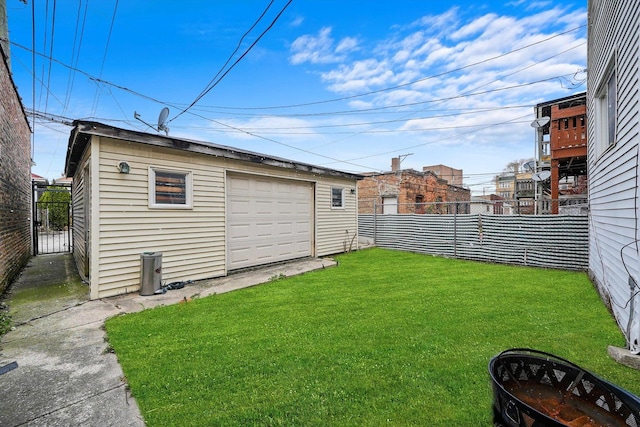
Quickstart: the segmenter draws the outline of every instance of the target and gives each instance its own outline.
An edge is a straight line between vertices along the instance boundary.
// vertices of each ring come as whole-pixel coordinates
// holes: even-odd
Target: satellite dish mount
[[[153,129],[158,132],[164,131],[168,137],[169,129],[166,125],[166,121],[168,117],[169,113],[169,109],[166,107],[164,107],[159,114],[157,127],[155,127],[141,119],[140,114],[134,111],[134,118],[140,121],[149,127]]]

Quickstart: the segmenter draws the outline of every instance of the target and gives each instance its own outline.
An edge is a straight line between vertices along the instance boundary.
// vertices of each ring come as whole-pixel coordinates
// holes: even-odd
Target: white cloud
[[[451,34],[450,39],[457,40],[468,37],[479,32],[487,27],[487,25],[494,21],[497,16],[494,14],[488,14],[479,18],[468,24],[463,26],[459,29]]]
[[[291,44],[290,53],[290,62],[295,65],[301,64],[307,62],[314,64],[319,64],[336,63],[345,60],[347,53],[357,49],[358,42],[356,38],[352,37],[345,37],[336,44],[331,35],[332,27],[324,27],[319,31],[317,35],[304,35],[299,37]]]
[[[290,26],[293,27],[297,27],[301,26],[304,21],[304,17],[301,16],[297,16],[290,22]]]
[[[457,25],[458,19],[458,7],[453,7],[446,12],[442,14],[438,15],[428,15],[421,18],[413,22],[409,27],[423,27],[428,28],[432,30],[445,30],[453,26]]]
[[[390,69],[387,61],[381,62],[375,59],[368,59],[363,61],[357,61],[349,66],[341,66],[336,69],[326,73],[321,74],[324,81],[330,82],[330,89],[336,92],[345,93],[343,92],[363,91],[368,90],[372,87],[381,85],[383,86],[393,82],[393,73]]]
[[[338,53],[347,53],[356,49],[358,44],[357,39],[352,37],[348,37],[343,39],[339,42],[337,47],[335,48],[335,52]]]

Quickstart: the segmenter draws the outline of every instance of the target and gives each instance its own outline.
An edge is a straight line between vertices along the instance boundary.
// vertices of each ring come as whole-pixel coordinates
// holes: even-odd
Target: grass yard
[[[340,266],[275,281],[261,286],[109,319],[106,324],[109,341],[118,357],[148,426],[277,426],[377,426],[381,425],[490,426],[492,397],[487,364],[492,356],[508,348],[527,347],[550,352],[568,359],[633,392],[640,393],[640,373],[617,364],[606,355],[607,345],[625,346],[624,339],[584,272],[580,273],[478,263],[374,248],[337,257]]]

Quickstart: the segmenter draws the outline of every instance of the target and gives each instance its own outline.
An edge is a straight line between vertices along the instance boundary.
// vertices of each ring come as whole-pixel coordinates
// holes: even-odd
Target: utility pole
[[[10,57],[11,57],[9,49],[8,34],[8,28],[6,8],[6,0],[0,0],[0,44],[10,70]]]

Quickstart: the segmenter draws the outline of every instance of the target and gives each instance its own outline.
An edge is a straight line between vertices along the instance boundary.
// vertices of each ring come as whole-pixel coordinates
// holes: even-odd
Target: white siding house
[[[604,299],[610,306],[621,329],[625,334],[630,349],[635,352],[640,351],[640,299],[637,295],[640,281],[640,223],[639,186],[640,170],[639,155],[640,85],[639,78],[640,0],[611,1],[607,0],[588,0],[588,90],[587,95],[588,127],[588,159],[590,224],[589,267],[591,277]]]
[[[70,137],[65,167],[67,176],[74,178],[73,199],[73,223],[74,255],[81,276],[90,283],[90,295],[92,299],[137,291],[141,283],[140,257],[143,252],[162,252],[162,281],[197,280],[227,275],[228,271],[305,257],[319,257],[357,248],[351,244],[352,237],[357,235],[357,175],[218,145],[121,129],[95,122],[76,121]]]

